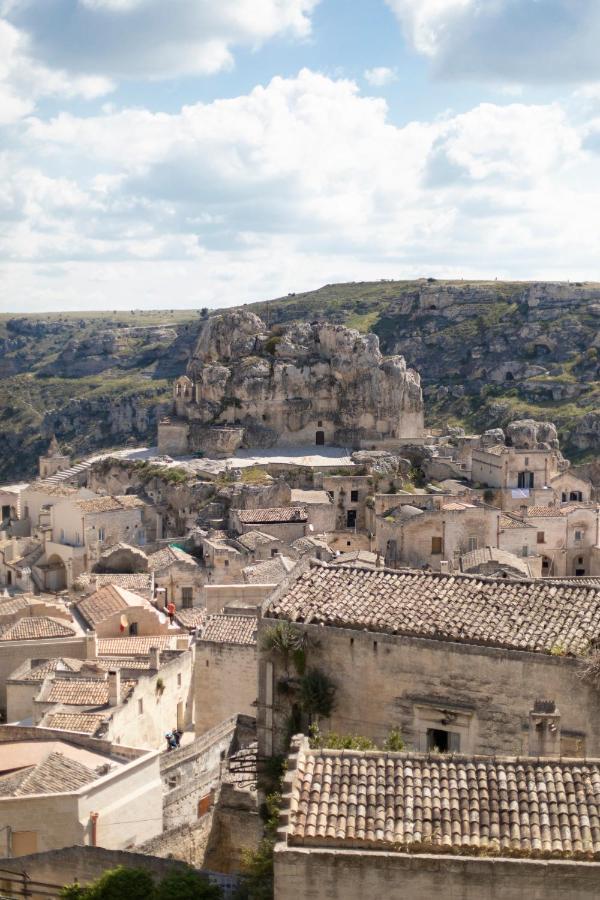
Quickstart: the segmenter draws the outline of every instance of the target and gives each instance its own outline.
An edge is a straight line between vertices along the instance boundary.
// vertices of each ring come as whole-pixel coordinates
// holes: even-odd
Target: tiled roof
[[[110,573],[106,574],[88,573],[83,573],[76,579],[79,585],[84,586],[95,583],[99,588],[109,585],[114,585],[134,592],[149,591],[151,587],[152,579],[152,575],[145,573]]]
[[[84,660],[69,658],[56,658],[47,660],[31,668],[29,672],[22,676],[17,680],[26,682],[41,683],[49,675],[58,670],[62,671],[79,672],[85,664]]]
[[[75,635],[75,630],[52,618],[43,616],[23,618],[13,624],[0,627],[0,641],[33,640],[37,639],[71,637]]]
[[[77,609],[92,628],[98,623],[125,609],[132,607],[147,606],[147,601],[143,598],[122,588],[111,584],[100,588],[92,594],[78,602]]]
[[[152,571],[157,571],[171,566],[177,563],[183,563],[197,567],[199,563],[195,557],[177,547],[172,546],[168,546],[149,555],[149,566]]]
[[[505,855],[521,850],[540,851],[558,856],[578,851],[600,852],[600,766],[599,762],[530,759],[474,757],[326,750],[305,750],[300,752],[292,789],[288,842],[293,845],[333,846],[410,851],[428,845],[443,848],[473,848],[478,852]]]
[[[307,522],[307,512],[306,507],[300,506],[296,507],[281,507],[257,509],[236,510],[241,523],[246,524],[257,524]]]
[[[296,539],[291,545],[291,547],[300,553],[314,552],[317,548],[328,552],[332,552],[328,544],[323,540],[310,536],[307,536]]]
[[[107,656],[87,661],[102,670],[107,671],[118,668],[144,670],[148,670],[150,667],[149,657],[146,655],[140,655],[138,656],[115,656],[113,657]]]
[[[527,578],[531,575],[528,563],[523,559],[510,552],[500,549],[487,546],[469,552],[460,557],[460,562],[461,568],[464,573],[483,565],[497,564],[498,568],[506,567],[511,568],[519,572],[521,576]]]
[[[365,568],[375,568],[377,563],[377,554],[373,552],[364,550],[354,550],[333,557],[330,561],[330,565],[335,566],[355,566]]]
[[[0,598],[0,616],[4,616],[13,615],[29,607],[31,600],[21,595],[16,595],[12,597]]]
[[[565,516],[576,508],[571,506],[567,507],[549,506],[530,506],[527,510],[526,517],[531,518],[536,517],[551,518],[559,518]]]
[[[282,555],[278,554],[271,559],[252,565],[245,567],[242,571],[244,581],[248,583],[263,584],[277,584],[286,577],[296,564],[296,561]]]
[[[266,533],[259,530],[251,530],[237,537],[237,541],[249,550],[254,550],[259,546],[277,541],[278,539]]]
[[[405,570],[369,570],[330,567],[312,561],[309,569],[301,574],[281,595],[275,594],[269,602],[265,616],[350,628],[538,652],[548,652],[559,644],[567,654],[581,655],[586,653],[592,640],[600,637],[600,588],[593,586],[548,584],[542,579],[521,581]]]
[[[207,619],[200,636],[200,640],[218,643],[238,644],[249,645],[256,644],[256,638],[257,620],[255,616],[247,615],[211,615]]]
[[[42,699],[44,703],[55,703],[79,706],[99,706],[107,704],[109,699],[109,689],[108,682],[104,680],[70,680],[56,679],[49,687],[48,691]],[[135,686],[135,681],[121,680],[121,702],[127,698]]]
[[[193,607],[189,608],[182,608],[176,612],[176,618],[185,628],[196,628],[203,624],[207,617],[206,609],[201,607]]]
[[[75,503],[81,511],[87,513],[94,513],[109,512],[127,509],[139,508],[147,505],[146,502],[136,495],[124,495],[122,496],[103,496],[79,500]]]
[[[50,712],[45,715],[40,724],[40,727],[56,729],[93,735],[98,731],[105,721],[104,715],[97,715],[89,713],[76,713]]]
[[[172,649],[176,649],[176,638],[171,635],[157,635],[153,636],[131,636],[112,638],[102,638],[98,639],[98,656],[114,656],[147,654],[151,648],[156,647],[162,650]]]
[[[41,492],[48,495],[61,496],[71,496],[79,494],[80,488],[71,486],[66,484],[48,482],[44,481],[32,482],[27,489],[29,491]]]
[[[531,528],[534,526],[531,526],[520,519],[512,516],[502,515],[500,518],[500,529],[516,529]]]
[[[52,752],[40,763],[29,770],[14,792],[14,796],[21,796],[35,794],[45,794],[75,791],[99,778],[95,772],[77,761],[69,758],[58,752]]]

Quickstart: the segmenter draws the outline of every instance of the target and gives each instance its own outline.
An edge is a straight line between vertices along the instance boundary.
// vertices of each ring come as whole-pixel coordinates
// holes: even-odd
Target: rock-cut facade
[[[338,445],[357,449],[393,446],[397,441],[423,436],[423,399],[419,375],[399,356],[383,357],[376,334],[364,335],[340,325],[321,323],[295,323],[270,330],[258,316],[244,310],[212,317],[203,326],[185,374],[174,382],[172,414],[161,421],[159,428],[159,451],[173,455],[202,451],[209,455],[230,455],[240,448],[266,448],[284,445]]]

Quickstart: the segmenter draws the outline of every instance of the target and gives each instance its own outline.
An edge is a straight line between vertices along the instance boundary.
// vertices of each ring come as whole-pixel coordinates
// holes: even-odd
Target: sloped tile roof
[[[546,583],[544,579],[516,581],[467,575],[448,575],[417,570],[369,570],[331,567],[312,561],[309,569],[301,574],[279,597],[276,593],[268,605],[266,616],[311,623],[397,634],[539,652],[548,652],[559,644],[567,654],[584,655],[593,639],[600,637],[600,588],[588,585]]]
[[[446,756],[365,751],[301,750],[292,789],[288,843],[293,845],[334,846],[394,850],[427,844],[443,848],[473,848],[477,851],[508,855],[516,850],[533,850],[558,855],[579,851],[600,852],[600,762],[588,761]]]
[[[184,563],[196,567],[200,566],[198,560],[193,556],[177,547],[171,546],[167,546],[148,556],[150,570],[155,572],[171,566],[177,563]]]
[[[0,616],[4,616],[13,615],[29,607],[31,603],[30,599],[21,595],[14,595],[16,596],[5,598],[6,597],[0,598]]]
[[[176,612],[176,618],[185,628],[196,628],[203,624],[207,616],[206,609],[201,607],[193,607],[189,608],[182,608]]]
[[[258,546],[278,541],[278,539],[266,533],[259,530],[251,530],[237,537],[237,541],[248,550],[255,550]]]
[[[460,564],[463,572],[467,572],[482,565],[497,564],[498,568],[505,567],[510,568],[518,572],[522,577],[527,578],[531,576],[529,565],[525,559],[507,551],[497,548],[486,546],[469,552],[460,557]]]
[[[531,528],[534,527],[525,522],[517,518],[512,516],[502,515],[500,518],[500,525],[501,529],[516,529]]]
[[[0,641],[33,640],[37,639],[71,637],[75,635],[75,630],[52,618],[43,616],[22,618],[12,625],[0,626]]]
[[[285,578],[294,567],[296,561],[277,553],[277,555],[271,559],[245,567],[242,571],[244,581],[248,583],[263,584],[278,584]]]
[[[124,609],[137,606],[147,606],[147,601],[143,598],[116,585],[110,584],[99,589],[92,594],[78,602],[77,609],[85,619],[92,627]]]
[[[208,617],[200,635],[200,640],[218,643],[249,645],[256,644],[257,620],[255,616],[245,615],[212,615]]]
[[[98,656],[115,656],[148,654],[151,648],[156,647],[162,650],[172,649],[176,649],[176,637],[169,635],[157,635],[153,636],[131,636],[112,638],[102,638],[98,639]]]
[[[302,506],[296,507],[283,507],[256,509],[237,510],[240,521],[244,524],[264,524],[307,522],[307,512],[306,507]]]
[[[84,586],[95,583],[99,589],[108,585],[114,585],[135,592],[146,592],[150,590],[152,581],[151,575],[146,573],[83,573],[76,579],[79,585]]]
[[[79,713],[49,712],[43,718],[40,724],[40,727],[83,733],[93,735],[98,731],[105,721],[104,715],[97,715],[89,713]]]
[[[540,506],[539,506],[529,506],[526,515],[529,518],[537,517],[550,518],[559,518],[569,514],[575,507]]]
[[[58,752],[52,752],[41,762],[27,773],[14,792],[14,796],[21,796],[35,794],[41,794],[58,793],[74,791],[96,780],[98,776],[95,772],[76,760],[71,759]]]
[[[58,670],[74,672],[79,672],[85,664],[84,660],[69,658],[55,658],[44,661],[35,666],[27,673],[19,678],[18,681],[33,682],[41,682],[49,675]]]
[[[80,706],[99,706],[107,704],[109,699],[109,689],[108,682],[104,680],[70,680],[56,679],[51,685],[43,698],[43,702]],[[127,698],[135,686],[136,682],[128,680],[121,680],[121,702]]]

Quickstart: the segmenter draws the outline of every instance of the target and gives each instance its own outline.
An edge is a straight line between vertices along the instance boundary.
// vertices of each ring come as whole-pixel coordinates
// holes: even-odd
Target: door
[[[323,446],[325,443],[325,436],[324,431],[320,430],[316,432],[316,445],[319,446]]]

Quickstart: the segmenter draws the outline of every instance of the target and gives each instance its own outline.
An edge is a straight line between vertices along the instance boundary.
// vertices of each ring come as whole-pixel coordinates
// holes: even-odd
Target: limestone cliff
[[[374,447],[408,437],[419,437],[423,431],[423,405],[419,374],[408,368],[402,356],[383,357],[377,336],[323,322],[295,323],[271,331],[257,315],[243,310],[213,317],[203,326],[185,376],[175,382],[174,399],[175,418],[163,423],[158,436],[162,452],[182,452],[185,440],[190,450],[200,449],[210,452],[231,452],[239,447],[268,447],[284,444],[334,444],[356,447]]]

